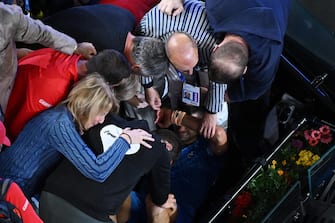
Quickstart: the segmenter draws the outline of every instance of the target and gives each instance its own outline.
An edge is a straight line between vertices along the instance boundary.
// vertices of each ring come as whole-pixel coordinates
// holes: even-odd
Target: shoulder
[[[0,10],[1,26],[12,25],[19,22],[23,16],[24,15],[21,8],[15,5],[6,5],[0,2]],[[13,28],[15,28],[14,26]]]

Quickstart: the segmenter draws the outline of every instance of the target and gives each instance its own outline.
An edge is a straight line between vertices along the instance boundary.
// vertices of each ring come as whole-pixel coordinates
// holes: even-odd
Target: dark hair
[[[243,73],[248,62],[248,49],[242,44],[230,41],[219,47],[216,51],[212,53],[209,65],[209,78],[213,81],[220,83],[224,83],[227,84],[232,82],[239,78]]]
[[[120,82],[123,78],[127,78],[130,76],[131,72],[130,66],[125,56],[116,50],[111,49],[107,49],[100,52],[95,56],[94,56],[88,60],[86,65],[87,67],[88,73],[97,72],[104,77],[106,81],[110,84],[116,84]]]
[[[169,150],[170,157],[172,161],[174,161],[178,159],[183,146],[181,141],[177,135],[176,133],[171,130],[167,129],[158,129],[153,132],[157,134],[157,135],[161,137],[161,139],[166,141],[172,144],[173,148],[170,152]]]
[[[195,114],[198,114],[200,118],[202,118],[205,112],[205,108],[203,107],[199,107],[183,103],[179,106],[178,110],[180,110],[186,112],[186,114],[193,116],[191,115]]]
[[[144,37],[136,36],[133,40],[134,46],[132,50],[132,54],[134,62],[140,66],[141,75],[148,76],[162,76],[166,74],[168,69],[169,62],[165,50],[165,46],[164,42],[158,39],[150,37]]]

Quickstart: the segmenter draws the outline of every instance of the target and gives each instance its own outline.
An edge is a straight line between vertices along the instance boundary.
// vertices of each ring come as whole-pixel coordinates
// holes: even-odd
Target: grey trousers
[[[41,194],[39,205],[39,214],[44,223],[113,223],[113,220],[107,221],[101,221],[93,218],[83,212],[69,203],[63,199],[51,193],[43,191]]]

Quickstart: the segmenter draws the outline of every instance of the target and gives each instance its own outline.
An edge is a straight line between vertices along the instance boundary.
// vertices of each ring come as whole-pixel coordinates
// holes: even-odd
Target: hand
[[[177,213],[177,207],[176,200],[173,194],[169,194],[167,200],[162,206],[158,206],[153,203],[149,194],[146,199],[146,204],[148,215],[147,214],[149,222],[156,223],[164,223],[175,222]]]
[[[159,4],[157,6],[160,11],[169,15],[175,16],[179,14],[183,11],[183,0],[161,0]]]
[[[92,56],[97,54],[97,52],[95,48],[92,43],[86,42],[82,42],[77,45],[77,49],[73,52],[76,54],[79,54],[83,56],[86,59],[88,59],[92,57]]]
[[[168,197],[167,201],[162,205],[161,206],[162,208],[176,210],[177,207],[176,202],[175,196],[173,194],[169,194]]]
[[[200,133],[206,138],[211,138],[215,135],[216,125],[217,116],[216,114],[212,114],[205,112],[202,122],[200,130]]]
[[[172,110],[165,108],[161,108],[158,112],[157,110],[155,124],[156,124],[161,128],[167,128],[172,124],[171,122],[171,118]]]
[[[161,104],[161,100],[159,95],[157,91],[157,90],[152,87],[145,89],[145,97],[147,101],[154,111],[155,110],[160,110]]]
[[[19,59],[25,56],[31,52],[33,52],[33,50],[26,48],[17,48],[17,58]]]
[[[134,97],[127,101],[128,103],[134,107],[139,109],[140,108],[144,108],[148,106],[149,105],[145,100],[144,95],[140,94],[135,95]]]
[[[154,139],[151,134],[144,130],[140,129],[135,129],[125,128],[122,132],[120,136],[122,137],[130,143],[128,144],[140,144],[148,148],[152,148],[152,146],[145,141],[154,141]]]

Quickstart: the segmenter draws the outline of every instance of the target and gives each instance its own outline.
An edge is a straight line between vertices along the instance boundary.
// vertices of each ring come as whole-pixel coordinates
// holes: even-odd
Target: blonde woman
[[[118,107],[115,99],[110,87],[99,74],[93,74],[87,76],[76,84],[70,92],[66,100],[54,108],[45,111],[38,115],[29,122],[12,145],[0,153],[0,177],[12,179],[18,183],[28,197],[38,193],[43,185],[44,179],[59,162],[63,156],[72,162],[77,169],[84,175],[89,178],[102,183],[113,171],[118,165],[129,148],[131,143],[138,143],[150,148],[152,147],[145,141],[154,141],[150,133],[140,129],[133,129],[125,128],[122,133],[111,147],[105,152],[97,157],[83,141],[80,135],[93,126],[103,122],[107,113],[111,111],[117,111]]]

